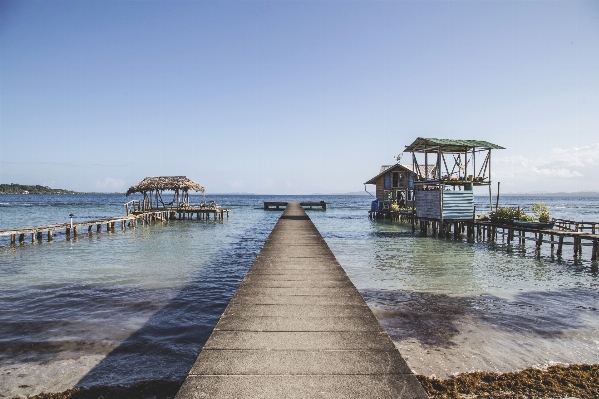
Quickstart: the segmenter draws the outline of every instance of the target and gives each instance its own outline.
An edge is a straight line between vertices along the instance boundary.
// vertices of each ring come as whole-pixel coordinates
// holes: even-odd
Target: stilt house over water
[[[473,186],[491,186],[491,149],[505,149],[500,146],[485,141],[473,140],[457,140],[430,138],[418,138],[403,151],[412,153],[412,162],[414,170],[427,171],[420,175],[414,183],[414,195],[417,219],[435,221],[439,223],[470,220],[474,219],[474,209]]]
[[[137,185],[130,187],[126,194],[128,196],[134,193],[142,193],[144,198],[141,206],[142,210],[162,208],[180,208],[189,206],[189,191],[204,192],[204,187],[184,176],[164,176],[162,177],[147,177]],[[170,202],[164,202],[162,195],[163,191],[173,191],[173,197]]]
[[[401,207],[412,207],[414,198],[413,192],[415,176],[411,165],[403,165],[399,163],[393,165],[382,165],[379,174],[363,184],[376,185],[375,195],[378,201],[382,201],[383,206],[383,210],[388,210],[391,204],[397,204]]]

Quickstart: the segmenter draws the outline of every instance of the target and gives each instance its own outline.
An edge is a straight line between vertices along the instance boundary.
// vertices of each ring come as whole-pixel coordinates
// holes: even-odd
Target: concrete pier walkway
[[[298,203],[289,203],[201,352],[175,399],[200,398],[428,398],[425,392],[344,271],[312,222]]]

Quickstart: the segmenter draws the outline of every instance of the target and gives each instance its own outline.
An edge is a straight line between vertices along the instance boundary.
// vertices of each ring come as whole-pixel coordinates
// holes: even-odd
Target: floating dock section
[[[285,210],[219,321],[175,399],[205,398],[427,398],[426,393],[408,367],[388,335],[383,329],[332,253],[324,240],[299,203],[288,203]]]

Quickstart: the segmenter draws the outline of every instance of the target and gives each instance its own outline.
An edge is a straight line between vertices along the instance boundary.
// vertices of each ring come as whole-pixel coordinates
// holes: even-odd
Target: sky
[[[599,191],[599,1],[45,1],[0,1],[0,183],[39,184],[80,191],[122,192],[147,176],[185,175],[206,187],[207,193],[308,194],[364,191],[363,183],[377,174],[381,165],[394,163],[396,156],[418,137],[486,140],[507,148],[493,151],[492,180],[501,182],[502,193]]]

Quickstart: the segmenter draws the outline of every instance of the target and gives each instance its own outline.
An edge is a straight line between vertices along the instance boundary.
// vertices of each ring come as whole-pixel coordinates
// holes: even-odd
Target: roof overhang
[[[398,163],[394,165],[392,165],[382,171],[377,175],[366,182],[363,184],[376,184],[376,180],[383,175],[388,172],[391,171],[397,167],[399,167],[404,170],[409,172],[413,172],[410,168],[405,165],[403,165]]]
[[[419,137],[411,144],[405,148],[404,152],[412,152],[423,153],[428,152],[432,153],[440,151],[446,153],[462,153],[475,150],[506,149],[503,147],[486,141],[476,140],[457,140],[449,139],[427,138],[421,138]]]

